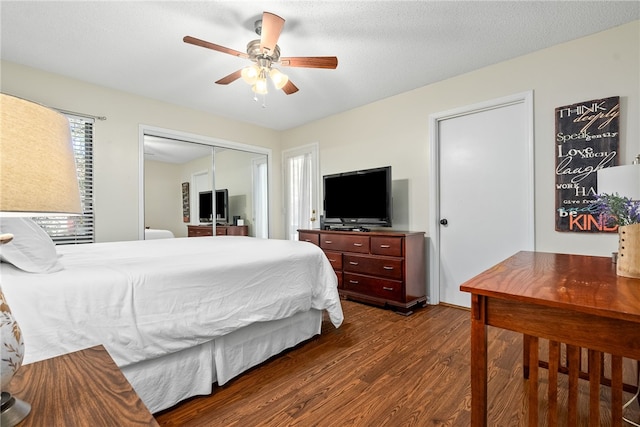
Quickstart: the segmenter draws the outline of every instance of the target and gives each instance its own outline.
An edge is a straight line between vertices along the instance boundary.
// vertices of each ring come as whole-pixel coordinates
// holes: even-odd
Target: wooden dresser
[[[248,225],[236,226],[229,225],[227,226],[216,226],[216,235],[229,235],[248,236]],[[188,237],[194,237],[213,236],[213,226],[209,225],[188,225]]]
[[[31,413],[17,426],[21,427],[42,426],[54,427],[71,426],[158,426],[157,422],[122,373],[103,346],[97,346],[22,366],[9,384],[9,391],[16,397],[25,401],[31,405]]]
[[[357,231],[299,230],[299,240],[314,243],[322,248],[337,274],[340,294],[342,298],[365,302],[380,306],[388,306],[405,315],[412,314],[412,308],[418,305],[423,306],[426,302],[426,257],[424,232],[378,231],[361,232]]]

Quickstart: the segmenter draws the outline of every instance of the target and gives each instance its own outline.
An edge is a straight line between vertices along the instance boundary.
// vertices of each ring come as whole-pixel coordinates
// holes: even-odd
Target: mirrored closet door
[[[148,239],[168,237],[188,237],[229,234],[268,238],[268,154],[229,147],[144,134],[143,139],[143,184],[144,202],[141,208],[143,213],[141,238]]]

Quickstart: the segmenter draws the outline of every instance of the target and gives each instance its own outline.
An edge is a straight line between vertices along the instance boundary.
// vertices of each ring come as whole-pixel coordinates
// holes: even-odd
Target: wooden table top
[[[97,346],[22,366],[9,384],[9,390],[14,396],[23,400],[31,405],[31,411],[18,427],[42,426],[158,426],[157,422],[140,399],[103,346]]]
[[[616,267],[610,257],[602,257],[522,251],[499,263],[461,285],[459,290],[485,296],[532,303],[636,322],[640,322],[640,280],[616,275]]]

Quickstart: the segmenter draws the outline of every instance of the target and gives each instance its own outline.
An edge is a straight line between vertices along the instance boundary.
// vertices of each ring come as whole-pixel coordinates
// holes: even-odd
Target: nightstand
[[[25,365],[20,368],[9,385],[10,393],[31,404],[31,412],[17,427],[41,426],[45,425],[49,427],[62,426],[158,426],[157,422],[138,396],[103,346],[100,345],[49,359]]]

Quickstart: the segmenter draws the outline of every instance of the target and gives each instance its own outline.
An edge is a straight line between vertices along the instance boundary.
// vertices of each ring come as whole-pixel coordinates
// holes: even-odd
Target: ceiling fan
[[[277,42],[284,26],[285,20],[279,16],[268,12],[263,12],[262,19],[255,22],[255,31],[261,38],[249,42],[245,53],[189,36],[183,38],[184,42],[242,58],[251,60],[254,64],[234,72],[216,81],[217,84],[226,85],[235,81],[240,78],[252,86],[252,90],[258,94],[267,94],[267,75],[271,79],[277,89],[282,89],[288,96],[300,90],[284,74],[272,66],[277,63],[285,67],[296,67],[333,69],[337,68],[338,60],[336,56],[310,57],[280,57],[280,49]]]

